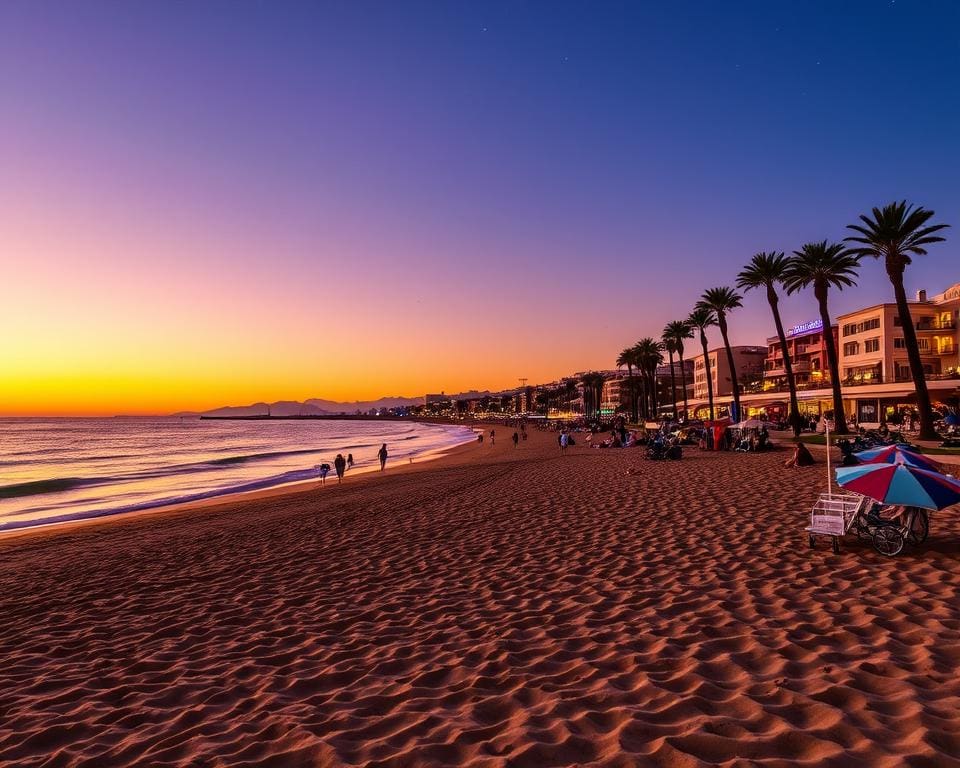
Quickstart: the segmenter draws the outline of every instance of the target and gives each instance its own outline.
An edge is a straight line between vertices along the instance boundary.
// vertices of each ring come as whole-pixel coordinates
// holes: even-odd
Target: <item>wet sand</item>
[[[825,482],[823,466],[785,471],[783,451],[758,456],[688,452],[681,463],[646,462],[641,450],[597,451],[579,445],[560,457],[553,435],[535,433],[515,450],[500,426],[496,446],[473,444],[431,463],[350,479],[342,486],[159,513],[0,540],[0,766],[427,766],[960,765],[960,513],[934,513],[928,543],[889,561],[847,536],[841,554],[808,549],[803,529],[811,503]]]

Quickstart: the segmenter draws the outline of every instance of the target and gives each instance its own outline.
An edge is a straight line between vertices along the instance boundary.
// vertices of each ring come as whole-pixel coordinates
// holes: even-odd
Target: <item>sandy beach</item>
[[[515,450],[501,426],[496,446],[469,444],[434,462],[403,466],[310,490],[0,538],[0,766],[191,766],[604,766],[791,765],[960,766],[960,516],[953,510],[933,514],[928,543],[889,561],[848,536],[841,554],[808,549],[803,530],[811,503],[825,483],[824,467],[786,471],[783,450],[763,455],[687,453],[681,463],[644,461],[642,450],[598,451],[580,445],[559,456],[555,435],[535,432]]]

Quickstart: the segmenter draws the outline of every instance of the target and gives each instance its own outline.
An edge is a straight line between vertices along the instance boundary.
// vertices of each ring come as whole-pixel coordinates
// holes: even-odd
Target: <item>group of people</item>
[[[352,468],[354,464],[354,459],[352,453],[348,453],[346,458],[339,452],[333,462],[333,468],[337,476],[338,484],[341,483],[347,470]],[[380,463],[380,470],[384,472],[388,454],[386,443],[383,443],[377,455]],[[317,467],[321,485],[325,485],[325,480],[331,469],[330,464],[324,463]]]
[[[519,431],[514,431],[511,437],[514,447],[517,448],[521,440],[527,441],[526,421],[524,420],[519,422]],[[489,436],[490,444],[495,446],[496,433],[496,429],[490,429]],[[484,432],[477,432],[477,442],[481,445],[484,441]]]

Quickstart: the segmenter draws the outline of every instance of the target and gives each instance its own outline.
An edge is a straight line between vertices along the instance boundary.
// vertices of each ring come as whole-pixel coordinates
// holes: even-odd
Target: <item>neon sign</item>
[[[789,336],[793,336],[813,331],[820,330],[823,328],[823,323],[822,319],[817,319],[793,326],[788,333]]]

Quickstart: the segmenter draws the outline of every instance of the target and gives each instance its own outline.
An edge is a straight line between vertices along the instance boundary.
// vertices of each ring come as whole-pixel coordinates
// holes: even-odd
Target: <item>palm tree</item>
[[[577,393],[577,384],[576,380],[572,378],[569,378],[564,381],[562,388],[566,398],[566,411],[568,414],[572,412],[572,403]]]
[[[663,334],[661,343],[663,348],[667,351],[669,360],[671,385],[672,405],[672,415],[675,420],[677,417],[677,411],[676,407],[677,401],[677,395],[674,365],[674,355],[676,351],[676,341],[671,337]]]
[[[687,415],[687,394],[685,378],[684,355],[684,339],[693,339],[693,331],[689,324],[685,321],[670,321],[664,329],[663,334],[664,338],[668,337],[672,339],[678,356],[681,369],[681,381],[683,396],[684,412],[686,418]]]
[[[637,423],[636,401],[633,374],[633,369],[636,365],[636,357],[634,348],[628,347],[621,352],[616,361],[617,368],[626,366],[628,370],[629,387],[631,407],[631,422]]]
[[[550,397],[550,390],[545,389],[538,392],[535,397],[535,401],[537,405],[542,406],[545,419],[549,419]]]
[[[741,302],[742,297],[729,287],[710,288],[703,293],[697,305],[712,310],[715,314],[726,352],[727,359],[730,370],[734,408],[738,420],[743,419],[740,403],[740,389],[732,349],[729,342],[726,315],[729,311],[743,306]]]
[[[695,328],[698,330],[703,354],[708,396],[709,412],[710,420],[713,421],[715,417],[714,406],[714,398],[711,369],[706,332],[706,328],[717,324],[717,317],[713,310],[698,304],[687,318],[686,323],[691,329]]]
[[[645,388],[644,407],[645,415],[649,418],[655,416],[657,408],[656,387],[656,369],[663,361],[661,344],[652,338],[648,337],[639,341],[634,347],[638,368],[641,372]]]
[[[750,262],[738,275],[737,287],[746,290],[761,288],[765,289],[767,298],[773,317],[783,356],[785,372],[789,391],[790,405],[789,421],[797,438],[801,432],[801,417],[799,412],[796,383],[791,360],[787,347],[786,337],[778,307],[779,299],[776,289],[776,285],[783,282],[788,260],[783,252],[762,252],[754,255]]]
[[[872,219],[866,215],[859,216],[864,225],[852,224],[847,227],[860,235],[847,237],[846,241],[860,244],[850,249],[859,258],[865,256],[884,259],[887,275],[893,287],[913,382],[915,387],[920,418],[920,440],[938,440],[929,394],[926,383],[915,329],[907,300],[903,282],[905,267],[912,263],[911,255],[926,255],[926,245],[944,241],[943,237],[933,234],[949,226],[945,224],[926,225],[935,212],[901,201],[892,203],[881,209],[872,208]]]
[[[582,379],[584,386],[585,409],[587,419],[593,418],[599,420],[601,413],[602,387],[605,379],[603,375],[597,372],[591,372],[584,375]]]
[[[812,285],[818,304],[822,322],[832,386],[835,428],[836,434],[848,434],[844,413],[837,351],[828,308],[828,293],[831,286],[839,290],[856,285],[857,270],[860,258],[840,243],[829,244],[825,241],[806,244],[788,260],[783,283],[789,295]]]

